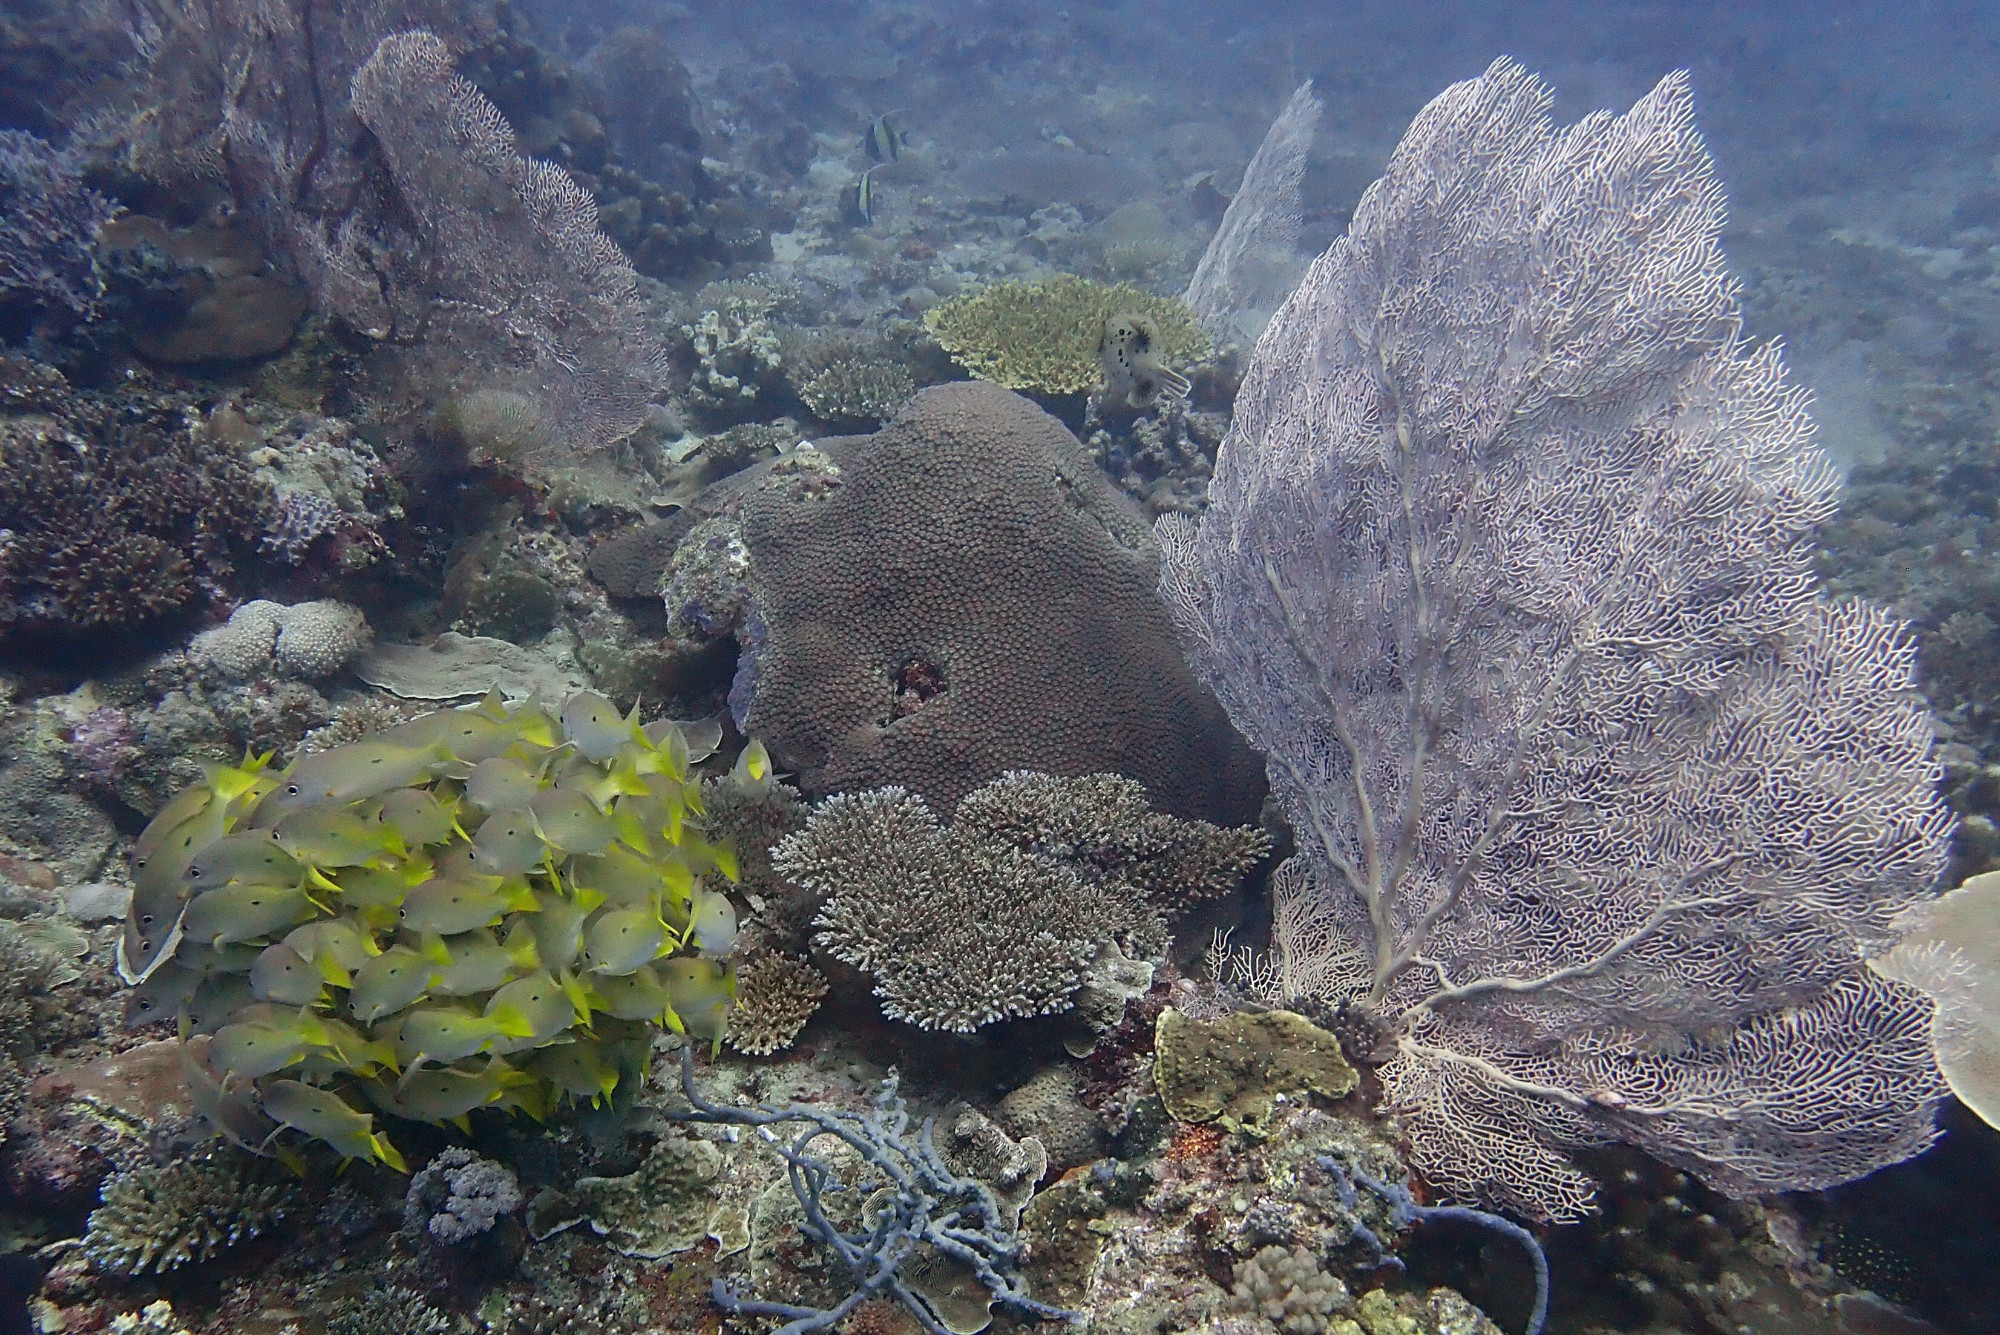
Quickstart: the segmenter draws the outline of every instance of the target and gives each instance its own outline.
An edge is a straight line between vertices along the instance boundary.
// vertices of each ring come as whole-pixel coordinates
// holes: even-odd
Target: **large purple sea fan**
[[[1862,967],[1902,908],[1932,893],[1947,833],[1907,629],[1880,608],[1822,600],[1812,574],[1813,528],[1834,509],[1837,481],[1775,347],[1748,344],[1718,244],[1725,202],[1694,124],[1686,76],[1672,74],[1627,113],[1556,127],[1545,85],[1505,59],[1421,111],[1351,223],[1269,325],[1250,366],[1201,520],[1162,520],[1163,588],[1197,667],[1267,762],[1300,850],[1279,872],[1276,952],[1256,973],[1273,995],[1314,997],[1373,1019],[1387,1099],[1404,1114],[1418,1164],[1442,1193],[1552,1220],[1583,1213],[1595,1189],[1570,1152],[1594,1143],[1632,1142],[1732,1194],[1825,1187],[1914,1154],[1931,1142],[1941,1083],[1928,1047],[1928,1001]]]

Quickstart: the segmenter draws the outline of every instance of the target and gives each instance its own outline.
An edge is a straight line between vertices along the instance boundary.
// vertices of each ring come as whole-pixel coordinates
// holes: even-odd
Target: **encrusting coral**
[[[702,796],[687,735],[673,722],[641,724],[589,692],[572,696],[556,718],[534,704],[443,710],[269,771],[258,757],[236,767],[210,766],[205,780],[171,800],[136,842],[132,907],[118,950],[118,968],[159,1014],[179,1010],[188,1032],[214,1035],[200,1051],[184,1045],[186,1074],[211,1122],[237,1144],[262,1147],[281,1126],[400,1169],[402,1158],[354,1098],[400,1116],[437,1123],[483,1106],[517,1107],[539,1115],[564,1098],[601,1100],[642,1069],[650,1021],[720,1042],[734,994],[735,910],[716,882],[736,878],[734,852],[697,832]],[[754,747],[738,765],[739,782],[767,785],[772,777]]]
[[[958,822],[944,827],[921,798],[896,786],[828,798],[816,808],[804,831],[783,841],[771,852],[774,870],[826,898],[815,921],[817,946],[872,976],[885,1013],[923,1028],[968,1031],[999,1019],[1059,1013],[1072,1007],[1093,959],[1112,942],[1134,957],[1156,954],[1167,940],[1167,920],[1195,900],[1226,890],[1269,849],[1261,832],[1176,821],[1129,804],[1138,785],[1105,774],[1074,779],[1016,773],[1004,776],[961,802]],[[1067,805],[1081,812],[1074,820],[1055,817]],[[1130,822],[1130,833],[1114,832],[1118,818]],[[1102,805],[1107,790],[1127,800]]]
[[[225,1146],[195,1157],[139,1167],[110,1179],[102,1188],[100,1207],[91,1213],[82,1248],[98,1268],[121,1274],[163,1273],[209,1257],[260,1234],[282,1220],[297,1202],[296,1188],[265,1162]]]
[[[945,302],[926,313],[925,323],[948,353],[974,375],[1012,389],[1054,394],[1076,394],[1091,390],[1103,380],[1104,366],[1101,352],[1108,325],[1116,316],[1134,316],[1151,325],[1151,353],[1162,362],[1193,362],[1208,354],[1209,340],[1185,303],[1122,284],[1102,284],[1068,274],[1037,283],[1006,282]]]

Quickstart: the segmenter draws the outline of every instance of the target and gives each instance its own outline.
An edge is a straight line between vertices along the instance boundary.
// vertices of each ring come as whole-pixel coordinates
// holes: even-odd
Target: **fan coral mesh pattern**
[[[1241,183],[1190,282],[1185,298],[1200,325],[1219,339],[1257,331],[1241,329],[1247,315],[1274,310],[1290,291],[1300,266],[1295,248],[1302,223],[1300,188],[1312,139],[1323,106],[1306,82],[1296,90],[1246,168]]]
[[[809,794],[901,783],[944,812],[968,791],[1012,769],[1130,775],[1171,814],[1241,820],[1256,810],[1256,764],[1183,661],[1155,593],[1156,557],[1146,530],[1062,426],[1025,399],[990,384],[971,382],[925,389],[889,426],[862,441],[825,443],[837,471],[773,477],[743,501],[741,523],[766,641],[746,631],[745,673],[755,690],[743,720]]]
[[[1084,839],[1063,839],[1040,816],[1060,806],[1064,792],[1085,809],[1104,788],[1126,782],[1102,775],[1073,780],[1014,773],[966,798],[955,825],[944,827],[920,797],[897,787],[831,797],[818,806],[804,829],[772,850],[773,869],[824,897],[814,944],[873,977],[884,1013],[924,1028],[964,1032],[1003,1019],[1069,1011],[1098,951],[1114,940],[1133,957],[1156,954],[1165,944],[1167,919],[1193,900],[1233,882],[1261,852],[1258,832],[1189,824],[1170,835],[1146,806],[1136,785],[1120,794],[1140,798],[1123,839],[1107,819]],[[1178,856],[1178,875],[1168,876],[1152,852],[1171,846]]]
[[[180,610],[232,584],[236,559],[255,556],[255,542],[274,514],[271,494],[234,449],[212,438],[169,400],[76,397],[65,402],[61,417],[0,418],[0,631],[12,626],[77,632],[130,626]]]
[[[352,79],[354,113],[375,135],[421,239],[420,271],[408,285],[432,296],[426,341],[437,364],[456,356],[466,379],[451,378],[454,388],[486,379],[486,389],[518,392],[537,405],[537,417],[516,446],[530,463],[606,446],[642,425],[646,404],[665,373],[665,350],[649,329],[636,293],[637,276],[616,246],[598,230],[595,202],[560,167],[520,155],[511,129],[495,106],[453,70],[452,55],[443,39],[417,30],[386,37]],[[357,267],[360,256],[335,256],[330,262]]]
[[[1879,608],[1816,598],[1813,529],[1833,508],[1836,480],[1773,346],[1749,346],[1719,248],[1724,199],[1694,125],[1685,75],[1670,76],[1622,118],[1600,113],[1558,130],[1545,85],[1504,60],[1423,110],[1338,241],[1270,325],[1249,369],[1201,521],[1163,521],[1167,595],[1197,665],[1258,748],[1301,847],[1277,874],[1278,990],[1369,1013],[1386,1033],[1382,1080],[1428,1178],[1446,1195],[1561,1220],[1588,1208],[1594,1185],[1569,1157],[1573,1147],[1628,1141],[1732,1194],[1827,1187],[1928,1146],[1942,1084],[1927,1047],[1927,1002],[1862,967],[1892,940],[1891,917],[1928,894],[1942,863],[1946,826],[1906,629]]]
[[[296,1205],[296,1190],[265,1162],[235,1150],[218,1148],[198,1157],[139,1167],[110,1179],[101,1190],[101,1206],[91,1213],[82,1248],[96,1266],[112,1272],[129,1275],[164,1273],[206,1259],[272,1228]]]

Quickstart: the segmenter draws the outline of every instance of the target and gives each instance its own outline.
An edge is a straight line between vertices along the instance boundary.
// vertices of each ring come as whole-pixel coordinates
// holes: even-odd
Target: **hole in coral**
[[[948,689],[944,668],[932,661],[921,657],[912,657],[894,669],[891,675],[895,698],[891,721],[907,717],[923,708]]]

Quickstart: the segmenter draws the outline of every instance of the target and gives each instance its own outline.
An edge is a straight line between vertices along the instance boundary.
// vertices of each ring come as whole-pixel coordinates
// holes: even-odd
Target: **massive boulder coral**
[[[1109,771],[1133,777],[1170,813],[1235,821],[1253,815],[1260,785],[1257,763],[1188,672],[1153,589],[1159,562],[1145,525],[1109,487],[1067,430],[1030,402],[991,384],[957,383],[926,389],[878,434],[820,443],[830,469],[777,469],[742,501],[739,523],[756,607],[737,628],[746,650],[737,693],[738,720],[762,738],[808,794],[901,784],[945,812],[972,788],[1014,768],[1072,775]]]

